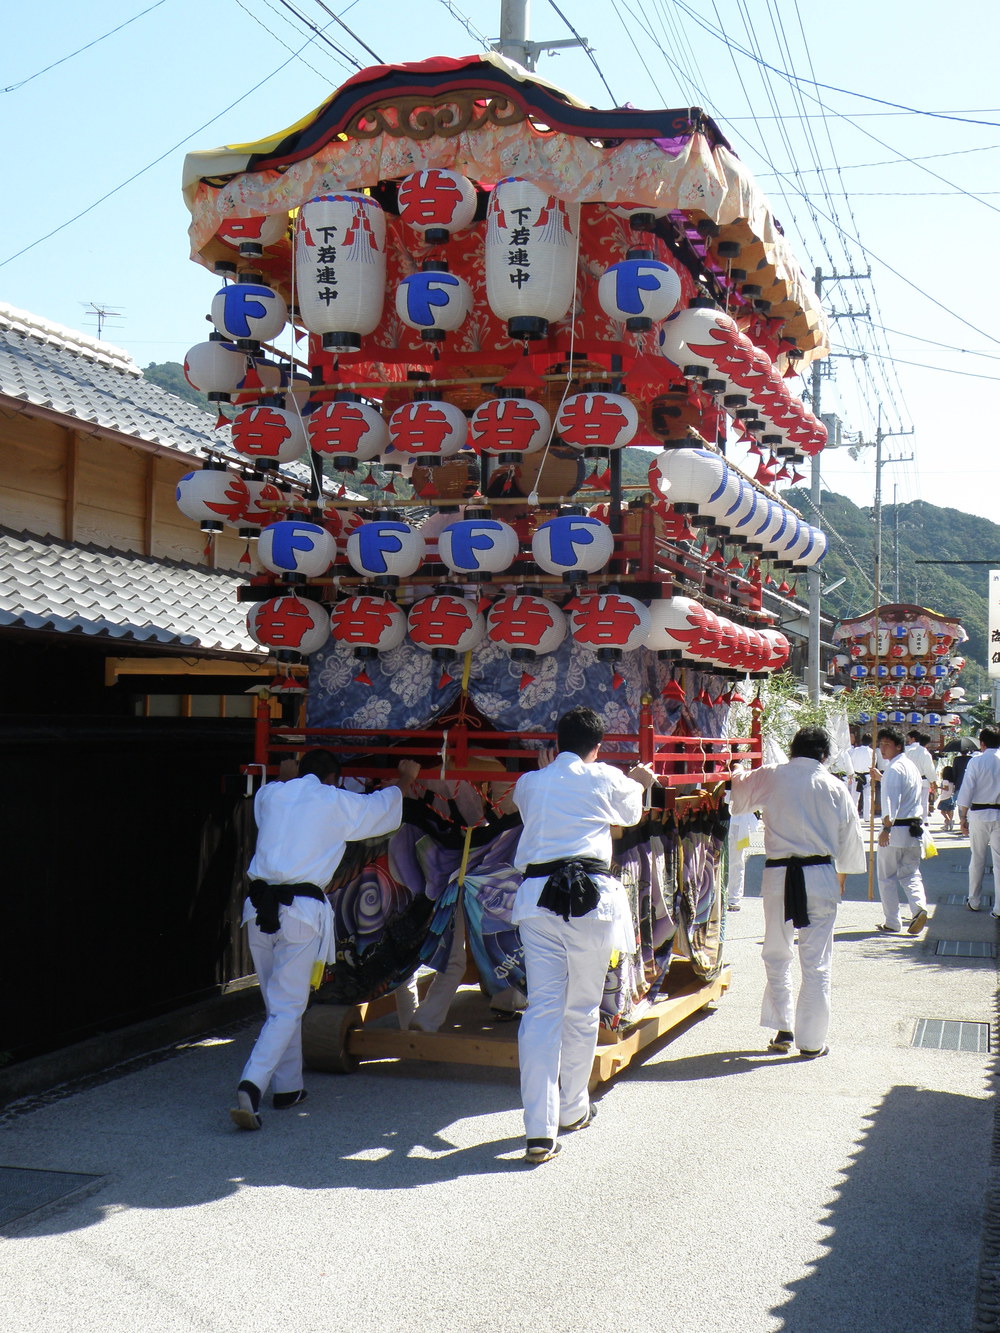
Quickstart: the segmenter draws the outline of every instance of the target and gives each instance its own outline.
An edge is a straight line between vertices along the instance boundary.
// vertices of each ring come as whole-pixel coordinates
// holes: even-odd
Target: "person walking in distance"
[[[368,795],[338,789],[339,765],[329,750],[311,750],[302,758],[296,779],[267,783],[256,793],[254,811],[258,829],[257,847],[247,872],[251,884],[242,914],[267,1016],[237,1088],[237,1106],[229,1112],[234,1123],[243,1130],[261,1129],[260,1101],[273,1081],[272,1106],[277,1110],[291,1108],[305,1099],[302,1075],[301,1018],[307,1006],[314,968],[334,957],[333,913],[324,891],[344,854],[346,843],[394,831],[401,823],[403,797],[420,771],[415,761],[403,760],[398,764],[398,777],[381,790]]]
[[[937,779],[936,764],[925,744],[930,736],[916,730],[910,730],[906,735],[904,752],[917,769],[921,779],[921,791],[922,813],[925,820],[929,817],[931,796],[936,789]]]
[[[994,893],[993,918],[1000,919],[1000,751],[1000,732],[992,728],[985,728],[979,733],[980,754],[973,757],[967,767],[957,799],[961,833],[969,837],[970,853],[967,905],[972,911],[979,911],[981,903],[981,890],[987,850],[992,854]]]
[[[525,1162],[536,1164],[550,1160],[560,1149],[557,1132],[587,1128],[597,1111],[589,1102],[588,1087],[599,1030],[599,1008],[612,950],[634,951],[637,943],[624,887],[611,875],[612,825],[633,826],[641,819],[645,791],[655,780],[652,770],[638,765],[627,775],[597,759],[605,729],[597,713],[580,706],[563,715],[557,723],[557,755],[537,771],[520,776],[512,798],[524,821],[514,864],[524,874],[511,912],[523,945],[528,1001],[519,1032],[520,1076],[526,1138]]]
[[[907,927],[910,934],[918,934],[927,923],[926,899],[920,868],[922,849],[923,817],[922,781],[920,771],[905,753],[902,733],[894,728],[884,728],[877,733],[879,751],[886,765],[880,780],[882,825],[878,840],[877,867],[879,894],[886,920],[876,927],[882,934],[900,933],[900,897],[907,899],[912,914]]]
[[[829,734],[820,727],[804,727],[793,736],[788,762],[733,776],[731,806],[734,815],[759,809],[764,821],[765,865],[762,880],[765,931],[762,955],[766,976],[760,1026],[776,1030],[767,1050],[787,1054],[794,1043],[802,1057],[813,1058],[826,1055],[830,1017],[833,938],[837,908],[847,874],[865,873],[867,859],[854,794],[824,767],[831,748]],[[793,996],[792,972],[793,944],[797,932],[801,979],[797,1000]]]

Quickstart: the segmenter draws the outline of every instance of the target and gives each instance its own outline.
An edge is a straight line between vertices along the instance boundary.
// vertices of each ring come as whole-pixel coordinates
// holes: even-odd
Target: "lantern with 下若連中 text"
[[[575,288],[579,205],[569,205],[529,182],[518,178],[507,178],[495,184],[488,201],[485,252],[487,299],[492,312],[507,323],[510,338],[538,339],[547,336],[549,325],[563,319],[571,306]]]
[[[375,331],[382,317],[386,277],[385,216],[379,203],[362,193],[346,192],[316,197],[302,206],[295,225],[295,273],[298,303],[303,323],[310,332],[321,335],[325,351],[346,352],[359,349],[362,337]]]

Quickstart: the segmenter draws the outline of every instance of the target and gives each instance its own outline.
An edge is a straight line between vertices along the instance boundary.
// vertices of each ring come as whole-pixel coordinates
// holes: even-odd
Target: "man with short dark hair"
[[[1000,744],[1000,734],[992,728],[984,728],[979,734],[980,754],[974,756],[966,769],[957,800],[961,832],[969,837],[970,853],[967,905],[973,911],[979,911],[987,849],[992,853],[994,888],[993,918],[1000,918],[1000,755],[997,748]]]
[[[838,904],[846,875],[865,872],[867,862],[859,819],[852,793],[824,767],[830,753],[830,738],[822,727],[801,728],[792,739],[789,762],[733,776],[731,809],[735,815],[758,809],[764,818],[765,866],[762,879],[765,933],[762,955],[766,976],[760,1026],[777,1030],[767,1050],[786,1055],[794,1042],[803,1058],[815,1058],[828,1053],[833,935]],[[798,997],[793,1005],[792,962],[796,931],[801,975]]]
[[[348,843],[390,832],[400,826],[403,797],[420,771],[415,761],[399,762],[397,778],[370,796],[338,789],[339,765],[330,751],[312,750],[302,758],[296,779],[266,783],[256,792],[254,810],[258,831],[256,851],[247,871],[251,886],[242,914],[267,1016],[238,1085],[236,1106],[229,1115],[241,1130],[261,1129],[260,1100],[273,1080],[273,1107],[279,1111],[298,1104],[307,1096],[302,1085],[301,1019],[308,1002],[314,968],[334,958],[333,914],[325,892]]]
[[[930,752],[926,747],[929,735],[918,730],[912,729],[906,733],[904,753],[917,769],[921,779],[921,793],[922,813],[925,820],[929,817],[931,794],[936,792],[937,780],[936,766]]]
[[[522,774],[512,796],[524,822],[514,863],[524,876],[511,913],[523,944],[528,1000],[519,1033],[519,1054],[526,1139],[525,1162],[537,1164],[550,1160],[560,1149],[557,1132],[586,1128],[596,1113],[588,1098],[588,1085],[597,1043],[600,1003],[612,950],[633,952],[636,946],[629,904],[622,884],[609,873],[612,856],[611,825],[634,826],[642,816],[644,791],[656,780],[650,768],[634,766],[628,774],[596,760],[605,731],[599,715],[581,706],[561,716],[557,725],[557,756],[540,756],[540,771]]]
[[[921,773],[904,750],[904,740],[900,731],[891,726],[877,731],[878,750],[886,764],[880,780],[882,826],[878,841],[877,869],[880,898],[885,916],[884,922],[877,925],[877,930],[885,934],[901,933],[900,896],[909,903],[912,915],[907,927],[910,934],[918,934],[926,925],[928,918],[926,899],[920,868],[922,852],[923,810]]]

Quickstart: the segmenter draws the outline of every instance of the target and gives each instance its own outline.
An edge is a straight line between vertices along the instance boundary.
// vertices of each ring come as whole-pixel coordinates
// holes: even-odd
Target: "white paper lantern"
[[[217,238],[235,249],[245,258],[254,258],[262,256],[267,248],[279,243],[286,235],[289,220],[286,211],[263,217],[231,218],[221,224],[216,233]]]
[[[244,477],[249,497],[246,510],[240,517],[238,527],[239,535],[245,537],[257,537],[261,528],[281,520],[287,504],[287,497],[271,480],[264,478]]]
[[[262,342],[271,341],[281,333],[287,321],[287,307],[282,297],[270,287],[258,283],[238,282],[225,285],[212,300],[211,317],[216,329],[235,344],[238,350],[256,352]]]
[[[444,594],[424,598],[414,603],[408,615],[408,635],[416,646],[442,657],[458,655],[475,648],[485,637],[486,629],[485,620],[474,603],[458,596]]]
[[[653,257],[652,251],[632,250],[626,259],[610,266],[601,277],[598,284],[598,300],[605,313],[611,318],[624,324],[628,331],[642,331],[670,316],[681,297],[681,282],[674,269]]]
[[[487,634],[490,640],[507,650],[514,660],[531,660],[538,656],[553,652],[563,641],[568,629],[565,615],[553,601],[539,596],[518,594],[499,598],[492,605],[487,617]]]
[[[185,516],[200,523],[202,530],[208,532],[221,532],[225,523],[236,524],[244,514],[250,504],[250,495],[246,484],[242,478],[226,469],[209,466],[186,474],[178,480],[175,495],[177,506]]]
[[[407,225],[424,232],[424,239],[429,244],[439,244],[447,241],[453,233],[470,225],[474,219],[477,205],[476,186],[466,177],[447,169],[430,169],[411,173],[399,183],[397,201],[400,216]]]
[[[549,520],[538,527],[532,537],[532,554],[535,561],[547,573],[570,577],[574,575],[594,573],[605,567],[614,553],[614,536],[607,524],[589,515],[564,514]]]
[[[336,603],[330,612],[331,634],[336,642],[352,646],[359,657],[392,650],[400,646],[405,637],[407,624],[404,612],[393,602],[385,598],[363,595],[345,599]]]
[[[772,671],[778,671],[784,666],[788,659],[790,652],[790,645],[786,636],[776,629],[770,628],[765,628],[758,631],[770,648],[770,660],[767,668]]]
[[[916,657],[928,656],[930,652],[930,633],[928,629],[919,625],[912,625],[908,627],[907,643],[910,654]]]
[[[655,219],[668,217],[670,212],[667,208],[640,204],[624,203],[611,206],[610,210],[614,215],[628,219],[633,229],[637,231],[650,231],[654,229]]]
[[[247,361],[245,374],[239,385],[239,391],[234,394],[233,402],[238,405],[258,406],[263,397],[275,397],[280,394],[283,382],[283,372],[280,365],[263,357],[253,357]]]
[[[297,460],[306,452],[307,442],[302,420],[296,410],[267,405],[243,408],[232,420],[232,442],[234,449],[242,455],[253,459],[262,466],[275,466]]]
[[[533,339],[547,336],[549,324],[560,321],[569,311],[575,288],[579,205],[568,205],[523,179],[507,178],[495,184],[488,202],[485,253],[487,300],[495,316],[507,321],[509,337]]]
[[[309,444],[315,452],[354,462],[369,462],[383,452],[389,443],[388,423],[375,408],[353,396],[320,405],[304,420]]]
[[[828,540],[825,533],[814,526],[811,530],[811,542],[807,549],[799,558],[797,563],[802,567],[810,568],[820,562],[825,555],[828,547]]]
[[[669,501],[678,512],[714,516],[717,511],[714,502],[721,500],[728,490],[729,470],[723,458],[708,450],[693,448],[669,448],[655,456],[652,465],[669,484]]]
[[[261,564],[278,574],[293,574],[308,578],[321,576],[328,571],[336,557],[336,540],[325,528],[316,524],[294,520],[287,520],[270,524],[260,532],[258,554]]]
[[[292,595],[285,595],[253,605],[247,616],[247,628],[250,635],[258,644],[275,650],[280,660],[296,660],[301,656],[307,656],[323,647],[330,638],[330,618],[319,603]]]
[[[210,402],[228,402],[245,376],[247,360],[246,354],[237,351],[231,343],[227,343],[220,335],[216,334],[207,341],[191,347],[185,355],[183,369],[186,380],[195,389],[206,394]]]
[[[515,530],[506,524],[491,518],[473,518],[451,523],[438,534],[438,550],[440,558],[449,568],[457,573],[486,575],[505,571],[517,559],[520,547],[519,539]]]
[[[485,401],[475,409],[469,423],[471,438],[477,449],[491,455],[501,455],[501,461],[517,461],[523,456],[541,451],[549,440],[552,428],[550,416],[544,407],[534,401],[519,397],[504,397]]]
[[[419,330],[424,341],[441,341],[447,333],[457,330],[465,320],[472,308],[473,296],[469,286],[462,278],[436,267],[423,269],[404,277],[397,288],[395,301],[396,311],[402,322],[412,329]]]
[[[691,373],[702,367],[709,377],[723,380],[728,388],[735,376],[746,372],[754,346],[741,332],[733,319],[722,311],[712,308],[693,306],[675,315],[665,323],[657,337],[661,351],[687,378],[698,377]]]
[[[645,605],[635,599],[618,594],[586,594],[574,600],[570,607],[570,627],[574,640],[583,647],[607,658],[617,657],[620,653],[637,649],[645,643],[650,625],[649,612]]]
[[[659,653],[688,656],[692,644],[701,640],[704,627],[704,608],[692,599],[681,597],[654,599],[649,606],[649,622],[645,642],[646,648]]]
[[[384,586],[392,586],[401,578],[409,577],[417,570],[424,556],[425,548],[422,535],[407,524],[398,520],[383,519],[362,523],[349,535],[346,546],[347,559],[356,572],[372,578]]]
[[[323,348],[331,352],[359,349],[362,337],[375,331],[382,317],[386,274],[385,217],[382,208],[373,198],[359,193],[347,192],[317,197],[302,206],[297,222],[295,237],[295,269],[299,309],[305,326],[313,333],[322,334]]]
[[[421,458],[443,458],[456,454],[465,446],[468,435],[468,423],[463,412],[457,405],[438,399],[422,399],[399,406],[392,414],[387,424],[392,448],[400,453]]]
[[[601,454],[624,447],[633,439],[638,428],[638,413],[634,404],[625,396],[606,392],[584,392],[568,396],[560,407],[556,419],[556,431],[564,444],[590,452]]]

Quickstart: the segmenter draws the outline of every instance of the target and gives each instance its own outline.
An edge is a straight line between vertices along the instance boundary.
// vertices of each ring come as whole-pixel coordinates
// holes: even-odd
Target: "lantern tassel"
[[[535,681],[535,677],[526,671],[521,674],[519,686],[519,690],[522,691]]]
[[[220,409],[214,428],[216,430],[220,429],[231,424],[229,418]]]
[[[355,682],[371,687],[373,683],[367,672],[363,669],[353,678]]]
[[[250,542],[247,540],[244,550],[239,559],[239,564],[248,566],[251,564],[250,547]]]
[[[453,678],[445,668],[442,672],[438,681],[437,689],[442,689],[453,682]]]
[[[617,690],[621,685],[625,684],[625,677],[620,674],[617,669],[613,672],[612,685],[613,689]]]

